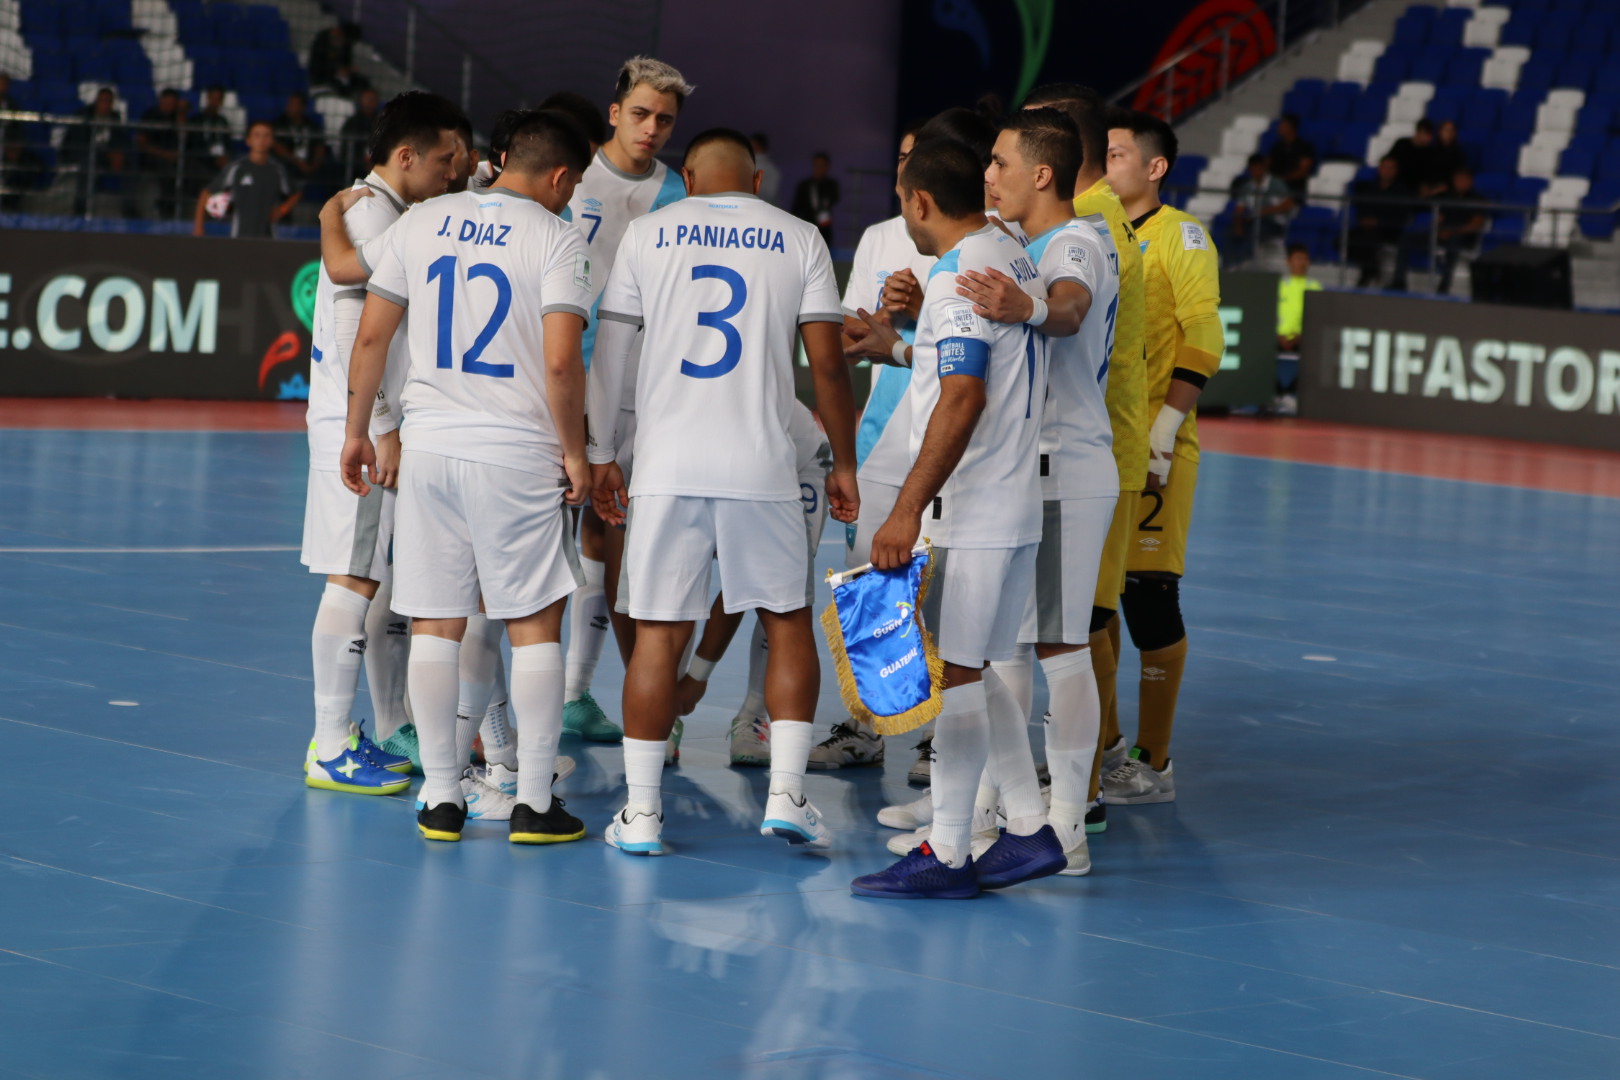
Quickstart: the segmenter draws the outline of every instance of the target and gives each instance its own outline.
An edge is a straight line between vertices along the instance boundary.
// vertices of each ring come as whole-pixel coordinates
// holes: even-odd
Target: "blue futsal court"
[[[725,727],[743,693],[744,641],[737,642],[688,728],[681,767],[665,779],[670,858],[630,859],[599,840],[622,785],[618,748],[563,743],[581,769],[559,789],[592,830],[587,841],[535,850],[507,844],[504,825],[472,823],[459,846],[418,840],[409,798],[366,798],[305,789],[298,774],[311,723],[309,628],[321,588],[296,561],[307,461],[303,434],[0,430],[0,747],[6,803],[0,830],[0,1077],[106,1077],[1029,1078],[1602,1078],[1620,1077],[1620,669],[1614,650],[1620,613],[1620,500],[1206,453],[1184,596],[1192,643],[1176,739],[1179,803],[1114,809],[1089,878],[1052,878],[969,902],[902,903],[852,899],[848,880],[890,862],[875,811],[909,798],[910,740],[891,740],[886,770],[812,774],[806,789],[838,832],[834,851],[817,857],[757,835],[766,775],[725,767]],[[1127,648],[1120,683],[1125,732],[1134,733],[1135,653]],[[617,716],[619,664],[603,660],[597,695]],[[842,715],[826,665],[818,731]],[[833,525],[821,561],[843,559]]]

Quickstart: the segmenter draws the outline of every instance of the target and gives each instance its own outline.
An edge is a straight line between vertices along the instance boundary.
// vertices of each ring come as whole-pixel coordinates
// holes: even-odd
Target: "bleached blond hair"
[[[694,88],[675,67],[654,58],[645,56],[635,56],[625,62],[617,78],[613,101],[617,104],[621,104],[637,85],[646,85],[657,92],[671,94],[676,97],[678,107],[684,104],[685,97],[693,92]]]

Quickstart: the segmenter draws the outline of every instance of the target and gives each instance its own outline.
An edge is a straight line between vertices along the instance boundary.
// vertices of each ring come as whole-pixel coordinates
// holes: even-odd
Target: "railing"
[[[246,154],[236,134],[179,124],[119,120],[92,120],[84,116],[0,110],[0,134],[4,135],[0,163],[0,210],[88,220],[100,216],[151,221],[192,221],[199,194],[224,166]],[[311,197],[339,188],[369,171],[369,132],[364,135],[279,131],[273,158],[282,162],[293,185]],[[97,214],[100,207],[110,207],[113,213]],[[140,146],[141,135],[147,136],[147,147]]]
[[[1217,16],[1218,25],[1205,29],[1189,44],[1153,67],[1145,76],[1110,95],[1114,103],[1150,111],[1173,123],[1202,107],[1222,99],[1236,85],[1315,31],[1337,27],[1343,19],[1371,0],[1269,0],[1242,16]]]

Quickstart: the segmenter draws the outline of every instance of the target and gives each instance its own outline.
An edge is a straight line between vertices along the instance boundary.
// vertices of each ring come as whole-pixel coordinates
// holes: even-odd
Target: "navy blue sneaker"
[[[979,895],[980,885],[971,856],[962,868],[952,868],[938,859],[929,843],[925,841],[894,865],[883,871],[857,878],[851,883],[851,892],[856,895],[880,898],[903,899],[968,899]]]
[[[361,726],[355,725],[351,734],[351,748],[374,765],[385,770],[397,773],[408,774],[412,772],[413,764],[409,756],[395,754],[385,750],[368,737]]]
[[[976,863],[975,867],[980,887],[987,890],[1002,888],[1060,872],[1067,867],[1067,858],[1053,828],[1048,824],[1033,834],[1024,837],[1005,831]]]

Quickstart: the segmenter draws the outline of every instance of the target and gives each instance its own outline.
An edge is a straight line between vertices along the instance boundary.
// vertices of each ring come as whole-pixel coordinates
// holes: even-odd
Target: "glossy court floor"
[[[310,713],[308,630],[319,589],[296,563],[306,447],[287,411],[5,408],[0,443],[0,1078],[151,1077],[707,1077],[1417,1078],[1567,1080],[1620,1077],[1620,572],[1620,466],[1613,456],[1297,425],[1209,424],[1201,485],[1184,600],[1192,641],[1176,747],[1179,802],[1114,812],[1088,879],[1055,878],[971,902],[899,903],[852,899],[848,879],[888,862],[874,811],[908,789],[909,740],[892,740],[886,769],[812,775],[807,789],[839,833],[829,855],[805,855],[755,834],[766,778],[724,766],[724,726],[741,694],[742,651],[723,663],[666,787],[672,857],[634,860],[599,841],[622,780],[616,749],[565,745],[581,766],[562,791],[594,830],[586,843],[513,850],[500,826],[472,826],[459,846],[417,840],[410,802],[309,791],[298,778]],[[82,421],[106,428],[198,424],[255,431],[61,431]],[[621,671],[602,663],[599,696],[615,702]],[[824,730],[840,713],[828,679],[818,720]],[[821,561],[842,556],[831,531]]]

